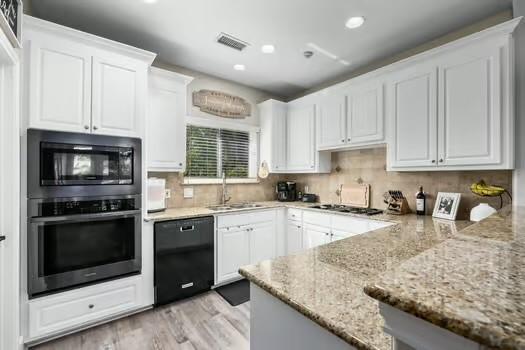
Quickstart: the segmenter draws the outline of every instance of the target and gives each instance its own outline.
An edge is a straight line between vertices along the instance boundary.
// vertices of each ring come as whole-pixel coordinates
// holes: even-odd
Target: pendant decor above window
[[[203,112],[225,118],[236,119],[243,119],[251,115],[251,104],[244,99],[240,97],[218,91],[204,90],[195,91],[192,96],[193,100],[193,106],[198,107]]]
[[[3,31],[11,43],[13,47],[17,48],[21,48],[20,40],[21,36],[21,24],[22,4],[22,0],[0,0],[0,31]]]

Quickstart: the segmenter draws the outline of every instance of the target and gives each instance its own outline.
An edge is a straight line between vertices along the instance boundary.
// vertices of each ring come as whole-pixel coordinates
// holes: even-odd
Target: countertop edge
[[[243,268],[239,268],[239,274],[281,301],[320,326],[357,349],[364,350],[379,350],[376,348],[371,346],[365,342],[347,332],[340,329],[335,325],[325,320],[322,316],[306,309],[286,296],[285,294],[274,288],[258,278]]]
[[[490,327],[484,327],[485,329],[479,331],[479,334],[490,334],[490,337],[483,337],[472,333],[473,326],[457,318],[453,318],[440,312],[438,312],[434,309],[426,307],[414,300],[409,298],[396,297],[392,295],[387,291],[373,284],[369,284],[364,287],[364,293],[374,299],[420,319],[441,328],[485,346],[492,347],[497,347],[502,344],[508,344],[508,337],[498,335],[500,332]],[[517,349],[525,344],[512,344],[511,349]]]

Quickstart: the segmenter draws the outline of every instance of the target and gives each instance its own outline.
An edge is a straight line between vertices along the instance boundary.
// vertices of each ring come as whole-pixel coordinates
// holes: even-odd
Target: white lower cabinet
[[[304,228],[303,235],[303,248],[308,249],[316,247],[330,242],[331,229],[329,227],[325,227],[306,224]]]
[[[276,257],[276,228],[274,222],[266,222],[264,223],[256,224],[250,227],[248,233],[249,233],[250,255],[250,263],[253,264],[266,260],[272,259]]]
[[[287,254],[292,254],[303,250],[303,229],[301,221],[288,220],[287,225],[286,246],[286,250]]]
[[[228,228],[219,229],[217,242],[218,246],[217,252],[218,254],[218,279],[218,283],[239,277],[238,270],[241,266],[246,265],[250,262],[249,249],[249,241],[247,227],[240,227],[234,228],[226,227]]]
[[[143,302],[143,289],[141,275],[96,285],[54,295],[34,299],[29,301],[29,340],[40,338],[78,328],[112,317],[127,313],[145,306]]]
[[[326,213],[309,210],[304,210],[293,208],[288,208],[287,234],[287,253],[289,254],[306,249],[312,248],[342,239],[387,227],[393,225],[393,223],[382,221],[342,215]]]
[[[277,219],[277,210],[272,209],[242,213],[221,215],[217,217],[217,271],[216,284],[232,281],[240,277],[238,272],[239,268],[245,265],[258,263],[258,262],[275,258],[277,255],[278,248],[276,217]]]

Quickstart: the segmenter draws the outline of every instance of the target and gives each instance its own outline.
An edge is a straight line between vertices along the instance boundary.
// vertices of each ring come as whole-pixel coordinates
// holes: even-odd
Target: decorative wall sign
[[[4,32],[9,39],[14,48],[15,47],[19,48],[21,47],[20,43],[21,31],[22,0],[0,0],[0,27]]]
[[[239,119],[245,118],[251,115],[251,104],[241,97],[235,96],[218,91],[208,90],[194,91],[192,96],[193,100],[193,105],[200,108],[201,111],[211,114],[226,118]]]

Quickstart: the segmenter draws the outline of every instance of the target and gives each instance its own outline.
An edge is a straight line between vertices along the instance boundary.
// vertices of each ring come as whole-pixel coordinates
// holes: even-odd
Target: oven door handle
[[[114,219],[125,218],[139,215],[143,212],[139,209],[135,209],[137,210],[133,210],[118,212],[112,212],[89,214],[81,214],[61,216],[51,217],[35,217],[30,219],[31,222],[36,223],[59,222],[77,222],[84,221],[92,219],[98,219],[109,218]]]

